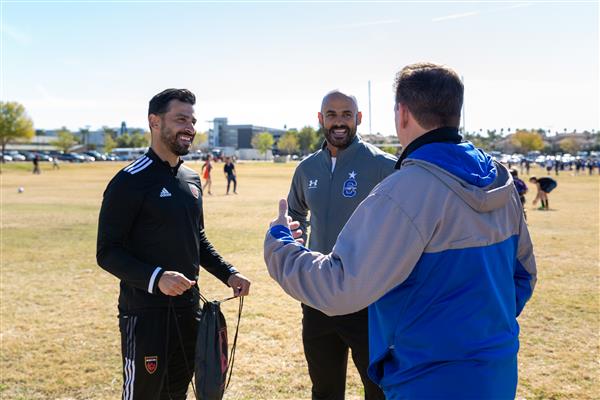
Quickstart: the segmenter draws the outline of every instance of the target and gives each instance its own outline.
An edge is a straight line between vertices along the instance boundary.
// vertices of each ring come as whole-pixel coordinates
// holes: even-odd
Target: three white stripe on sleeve
[[[146,156],[142,156],[134,162],[128,166],[124,168],[124,171],[129,173],[133,175],[149,166],[149,165],[154,161]]]

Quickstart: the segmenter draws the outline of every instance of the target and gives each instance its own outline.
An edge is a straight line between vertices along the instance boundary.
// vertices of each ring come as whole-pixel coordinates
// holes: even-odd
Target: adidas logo
[[[170,197],[172,196],[170,192],[165,188],[163,187],[161,191],[160,196],[161,198],[166,197]]]

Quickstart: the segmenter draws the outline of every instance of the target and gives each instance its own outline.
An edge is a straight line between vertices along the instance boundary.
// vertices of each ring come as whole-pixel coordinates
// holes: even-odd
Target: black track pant
[[[352,349],[352,357],[363,383],[366,400],[373,400],[386,399],[380,388],[369,379],[367,372],[369,362],[368,347],[368,310],[364,309],[356,313],[340,316],[330,317],[315,309],[303,304],[303,341],[305,356],[308,363],[309,374],[312,382],[312,400],[341,400],[345,399],[345,393],[348,353],[348,349]]]
[[[198,311],[191,308],[171,310],[165,309],[146,310],[129,314],[124,314],[119,317],[120,324],[124,380],[122,400],[160,400],[165,399],[182,400],[186,399],[186,393],[194,371],[194,360],[197,331],[197,319]],[[183,344],[182,348],[175,323],[175,317],[178,322]]]
[[[235,176],[227,176],[227,191],[225,192],[229,193],[230,187],[231,182],[233,182],[233,191],[236,192],[237,190],[237,180]]]

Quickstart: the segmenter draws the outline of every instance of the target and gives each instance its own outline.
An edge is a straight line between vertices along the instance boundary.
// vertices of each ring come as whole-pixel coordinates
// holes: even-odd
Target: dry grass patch
[[[120,352],[116,303],[118,290],[118,281],[95,265],[95,245],[98,214],[102,193],[108,181],[124,164],[97,163],[82,165],[61,165],[61,171],[52,171],[49,165],[42,165],[42,176],[32,176],[28,165],[11,164],[4,167],[1,176],[1,254],[0,291],[1,374],[0,395],[4,399],[119,399],[121,380]],[[551,212],[529,211],[530,227],[535,245],[539,271],[539,283],[533,298],[522,315],[519,397],[530,399],[598,399],[599,305],[598,283],[599,235],[599,176],[571,176],[564,172],[558,178],[559,186],[550,196]],[[303,354],[300,331],[301,314],[299,304],[285,295],[268,276],[262,257],[262,244],[268,223],[276,214],[278,198],[286,195],[295,164],[242,163],[237,166],[239,195],[225,196],[225,179],[218,164],[213,177],[213,196],[205,196],[205,212],[208,237],[222,254],[253,280],[252,294],[245,303],[234,376],[226,399],[310,399],[310,387]],[[226,297],[230,290],[204,271],[201,275],[201,289],[211,298]],[[358,374],[349,366],[348,399],[359,399],[362,391]],[[230,326],[234,322],[237,305],[231,302],[224,307]],[[26,188],[23,194],[16,193],[19,186]],[[198,172],[201,164],[191,163]]]

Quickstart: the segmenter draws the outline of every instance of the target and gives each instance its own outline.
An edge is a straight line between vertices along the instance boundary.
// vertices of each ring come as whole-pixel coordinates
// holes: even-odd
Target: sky
[[[36,129],[117,127],[125,120],[128,126],[146,128],[148,100],[167,87],[189,88],[196,94],[197,131],[207,131],[213,118],[227,117],[230,124],[251,124],[276,128],[316,127],[322,97],[334,88],[356,95],[364,120],[358,132],[394,135],[394,77],[403,66],[416,62],[429,61],[449,65],[463,77],[465,86],[464,123],[467,131],[541,128],[552,132],[599,129],[599,9],[597,1],[451,1],[252,1],[58,1],[0,0],[0,100],[23,103]],[[369,112],[368,81],[371,85],[371,112]]]

